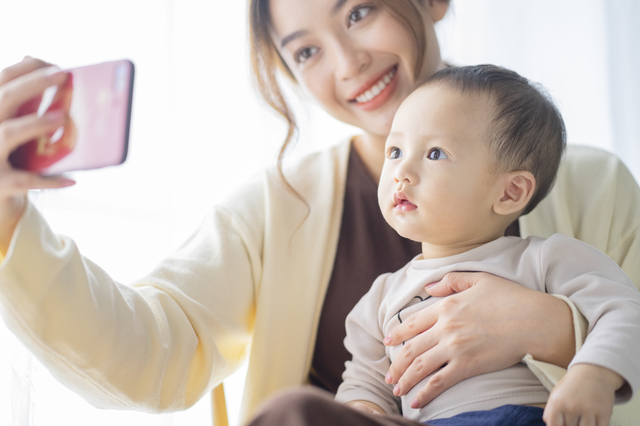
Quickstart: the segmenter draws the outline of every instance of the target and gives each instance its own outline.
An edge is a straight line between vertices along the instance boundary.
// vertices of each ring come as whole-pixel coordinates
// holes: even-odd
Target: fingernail
[[[419,403],[417,399],[415,399],[411,402],[410,407],[415,409],[419,408]]]
[[[400,390],[400,388],[398,384],[397,383],[393,389],[393,394],[397,396],[399,396]]]
[[[63,121],[65,115],[64,111],[60,110],[54,110],[46,113],[44,117],[49,122],[54,123],[58,123],[62,121]]]
[[[392,377],[390,372],[388,372],[385,377],[385,381],[387,384],[391,384]]]
[[[28,55],[25,55],[23,59],[23,61],[25,60],[32,59],[32,57]]]
[[[388,335],[383,339],[383,343],[386,345],[389,345],[391,342],[391,336],[390,334]]]
[[[439,283],[439,281],[435,281],[437,282],[433,282],[426,285],[425,286],[424,288],[427,289],[425,288],[429,288]]]
[[[76,184],[76,181],[67,178],[63,178],[62,180],[61,178],[61,184],[66,187],[67,186],[71,186]]]

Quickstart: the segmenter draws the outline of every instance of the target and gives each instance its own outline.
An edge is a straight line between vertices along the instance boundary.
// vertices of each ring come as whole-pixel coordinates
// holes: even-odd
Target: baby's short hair
[[[492,154],[500,171],[530,171],[536,179],[536,188],[532,197],[522,214],[527,214],[547,195],[553,185],[566,144],[566,129],[561,115],[548,94],[540,85],[531,82],[515,72],[498,66],[486,65],[449,67],[439,71],[418,82],[417,88],[433,84],[443,84],[463,92],[487,94],[494,106],[493,119],[487,141]]]

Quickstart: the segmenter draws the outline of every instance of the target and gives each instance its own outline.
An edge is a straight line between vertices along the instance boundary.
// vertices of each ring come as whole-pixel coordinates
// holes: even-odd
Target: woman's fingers
[[[401,376],[393,390],[394,395],[399,396],[404,396],[422,380],[445,365],[449,359],[442,350],[436,347],[428,352],[423,353],[413,354],[412,361]]]
[[[30,140],[55,132],[59,127],[63,125],[65,118],[65,113],[62,111],[52,111],[39,118],[36,114],[31,114],[13,119],[0,121],[0,158],[5,159],[20,145]]]
[[[12,70],[9,75],[2,77],[8,80],[4,84],[0,85],[0,122],[5,120],[14,116],[18,108],[26,102],[42,94],[47,87],[63,84],[67,78],[67,73],[57,70],[57,68],[49,67],[36,69],[31,72],[13,77],[17,72]]]
[[[43,177],[31,172],[14,170],[5,172],[0,180],[0,197],[6,199],[11,197],[25,194],[28,190],[35,189],[52,189],[66,187],[74,185],[75,181],[61,176],[49,177]]]
[[[425,286],[425,291],[432,296],[438,297],[442,297],[461,292],[466,290],[480,283],[489,274],[477,272],[452,272],[447,274],[439,281]]]
[[[433,326],[436,322],[438,317],[437,313],[433,312],[435,305],[433,305],[427,309],[424,309],[414,314],[394,329],[384,341],[384,345],[391,346],[399,344],[425,331]],[[426,288],[426,290],[430,295],[438,297],[445,296],[455,293],[459,293],[473,287],[489,277],[496,278],[496,277],[486,273],[466,272],[452,272],[445,275],[438,283]]]
[[[29,56],[25,56],[25,58],[20,62],[11,66],[6,68],[0,72],[0,85],[3,85],[12,80],[16,78],[29,73],[37,69],[46,67],[52,65],[48,63],[41,60],[32,58]]]
[[[439,367],[443,364],[435,365],[425,374],[415,379],[407,377],[405,379],[407,369],[418,361],[419,356],[425,354],[436,345],[437,341],[432,338],[432,334],[426,331],[405,342],[400,351],[395,357],[390,367],[385,380],[388,384],[399,383],[404,392],[400,394],[403,395],[409,390],[418,382]],[[427,366],[423,360],[417,366],[419,371],[423,371]],[[400,380],[402,376],[403,380]]]
[[[466,378],[462,373],[462,369],[456,368],[455,364],[447,364],[431,376],[424,387],[418,392],[410,404],[412,408],[417,409],[425,406],[442,393],[448,389]]]
[[[388,346],[394,346],[406,341],[431,328],[436,322],[439,314],[433,309],[423,309],[410,316],[392,330],[388,336],[384,339],[383,343]],[[429,308],[432,308],[436,305],[433,305]]]
[[[404,357],[395,357],[390,370],[390,383],[402,383],[402,392],[409,392],[408,385],[418,383],[447,362],[447,367],[436,373],[435,378],[423,391],[419,403],[423,403],[464,378],[505,368],[515,364],[521,360],[527,352],[522,341],[523,329],[519,315],[533,291],[487,273],[485,278],[481,277],[482,285],[474,285],[467,291],[447,297],[415,313],[392,331],[384,343],[388,345],[399,345],[415,336],[411,341],[411,351]],[[424,368],[410,368],[413,361],[423,356],[430,360]],[[427,350],[422,355],[419,350]],[[453,371],[451,365],[457,366]]]

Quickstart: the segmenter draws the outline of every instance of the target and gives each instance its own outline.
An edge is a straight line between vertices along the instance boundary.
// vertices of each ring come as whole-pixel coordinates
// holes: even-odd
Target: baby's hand
[[[345,404],[356,410],[369,414],[374,414],[376,415],[385,414],[384,410],[377,405],[367,401],[352,401]]]
[[[625,382],[623,378],[613,371],[603,367],[589,364],[577,364],[572,366],[564,377],[555,387],[551,393],[543,415],[543,419],[547,426],[609,426],[615,398],[615,393]]]

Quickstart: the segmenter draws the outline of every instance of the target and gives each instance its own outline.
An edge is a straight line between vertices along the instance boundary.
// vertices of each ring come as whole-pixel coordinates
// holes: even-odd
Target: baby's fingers
[[[564,420],[562,413],[558,411],[553,409],[547,405],[544,411],[543,416],[543,420],[547,426],[565,426]]]

